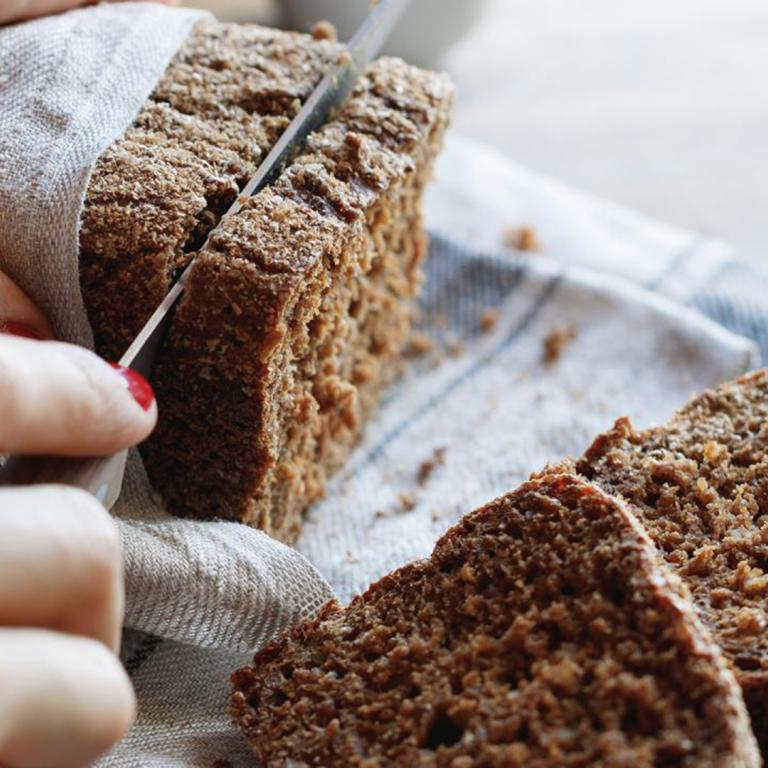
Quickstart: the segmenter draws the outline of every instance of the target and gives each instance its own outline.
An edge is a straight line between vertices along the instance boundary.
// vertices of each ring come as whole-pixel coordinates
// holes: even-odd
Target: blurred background
[[[657,218],[727,240],[745,255],[768,263],[768,88],[768,3],[759,0],[551,0],[414,0],[414,12],[392,45],[413,62],[449,70],[459,87],[454,130],[494,146],[514,161],[567,183],[639,210]],[[370,0],[190,0],[187,5],[208,8],[221,19],[251,20],[306,30],[316,19],[327,18],[344,32],[355,27]]]

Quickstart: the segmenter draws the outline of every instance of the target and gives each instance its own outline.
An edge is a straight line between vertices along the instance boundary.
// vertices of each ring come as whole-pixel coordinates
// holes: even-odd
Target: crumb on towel
[[[511,227],[505,227],[502,233],[502,241],[505,246],[515,250],[527,252],[533,252],[542,250],[541,246],[534,228],[530,226],[525,226]]]
[[[419,486],[423,487],[427,482],[434,471],[436,469],[444,464],[446,448],[444,447],[435,448],[431,456],[420,463],[417,475],[417,481]]]
[[[576,337],[576,330],[571,326],[552,329],[545,337],[543,341],[543,350],[542,359],[545,364],[551,365],[558,361],[566,348]]]

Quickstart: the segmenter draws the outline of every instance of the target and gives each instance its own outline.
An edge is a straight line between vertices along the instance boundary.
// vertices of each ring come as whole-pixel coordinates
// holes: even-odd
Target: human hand
[[[123,735],[134,718],[135,702],[130,682],[116,657],[123,609],[122,555],[116,525],[101,505],[87,493],[59,485],[0,489],[0,764],[5,768],[72,768],[89,764]],[[67,455],[95,455],[114,452],[146,438],[156,422],[156,405],[148,384],[130,372],[116,370],[92,353],[74,346],[34,338],[50,338],[50,328],[44,317],[15,285],[0,273],[0,347],[0,453],[53,453]]]
[[[98,0],[7,0],[0,5],[0,25],[61,12],[80,6],[93,4]],[[177,5],[179,0],[154,0],[162,4]]]

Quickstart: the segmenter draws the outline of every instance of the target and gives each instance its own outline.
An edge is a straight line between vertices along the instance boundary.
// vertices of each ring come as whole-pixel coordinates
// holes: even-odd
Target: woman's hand
[[[60,12],[76,7],[93,4],[99,0],[6,0],[0,4],[0,24],[4,24]],[[154,0],[163,4],[176,5],[179,0]]]
[[[130,682],[114,653],[118,647],[123,605],[122,562],[116,525],[101,505],[88,494],[65,486],[44,486],[0,489],[0,764],[5,768],[70,768],[87,765],[122,736],[134,718],[135,702]],[[145,439],[156,422],[156,406],[148,384],[131,372],[115,369],[87,350],[57,342],[36,340],[51,335],[46,319],[6,277],[0,277],[0,351],[0,452],[94,455],[113,452]]]

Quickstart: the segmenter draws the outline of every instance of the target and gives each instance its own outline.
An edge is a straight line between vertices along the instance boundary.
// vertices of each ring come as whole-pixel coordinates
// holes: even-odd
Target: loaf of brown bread
[[[687,584],[699,613],[730,662],[743,688],[755,732],[765,754],[768,750],[768,492],[768,371],[761,370],[695,398],[664,426],[637,432],[626,418],[618,420],[613,429],[597,438],[576,466],[577,471],[611,493],[627,500],[665,559]]]
[[[154,376],[161,421],[143,451],[149,476],[173,513],[201,518],[218,517],[248,522],[288,542],[296,536],[305,508],[323,494],[326,477],[341,465],[385,386],[400,370],[401,350],[408,335],[426,247],[420,200],[448,119],[453,90],[444,76],[418,70],[392,58],[371,65],[335,118],[310,138],[305,150],[273,184],[224,225],[195,264]],[[255,27],[209,24],[199,28],[172,64],[133,128],[105,154],[93,175],[83,220],[83,288],[100,350],[115,356],[166,291],[172,275],[215,222],[340,50],[332,42]]]
[[[289,635],[258,652],[251,665],[233,674],[232,714],[249,738],[259,765],[269,768],[293,766],[356,767],[414,766],[540,768],[558,766],[741,768],[760,764],[739,689],[721,653],[694,612],[677,577],[664,567],[645,532],[620,502],[575,476],[553,475],[535,480],[465,517],[438,542],[430,558],[389,574],[346,608],[330,603],[316,620],[299,625]]]
[[[256,26],[205,22],[198,25],[173,60],[131,128],[99,158],[90,180],[81,222],[80,247],[81,284],[99,352],[117,359],[171,286],[171,280],[265,156],[340,51],[338,46],[306,36]]]

